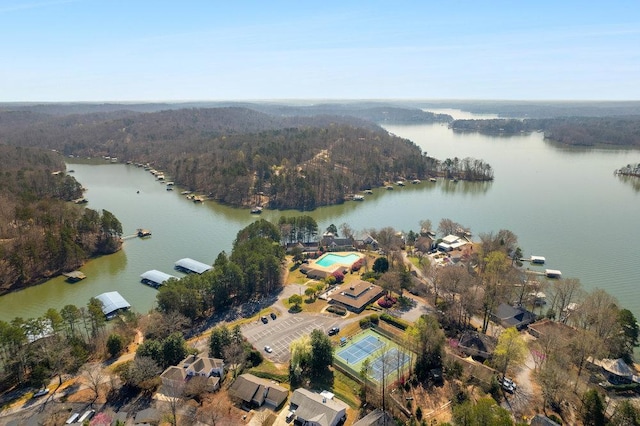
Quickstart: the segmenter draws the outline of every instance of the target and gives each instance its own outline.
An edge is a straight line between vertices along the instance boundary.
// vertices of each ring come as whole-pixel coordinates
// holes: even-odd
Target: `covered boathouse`
[[[184,258],[175,262],[175,269],[182,272],[187,273],[194,273],[201,274],[212,269],[212,266],[203,263],[189,258]]]
[[[177,279],[177,277],[165,273],[157,270],[149,270],[141,275],[141,282],[155,288],[157,288],[164,284],[167,280],[172,279]]]
[[[112,319],[121,310],[127,310],[132,306],[116,291],[103,293],[95,297],[102,303],[102,310],[105,315],[107,319]]]

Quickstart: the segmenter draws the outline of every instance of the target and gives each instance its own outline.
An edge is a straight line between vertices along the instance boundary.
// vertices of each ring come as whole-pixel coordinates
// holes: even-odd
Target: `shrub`
[[[380,320],[384,321],[389,324],[394,326],[402,330],[406,330],[406,329],[409,325],[407,322],[401,319],[397,318],[385,313],[385,314],[380,315]]]
[[[378,305],[383,308],[391,308],[397,301],[397,299],[391,296],[388,295],[381,298],[377,301]]]
[[[328,313],[329,312],[334,313],[342,316],[346,315],[347,311],[345,308],[339,306],[331,305],[327,308]]]
[[[331,276],[335,278],[335,282],[338,283],[338,284],[343,282],[344,280],[344,275],[342,271],[337,270],[333,272]]]
[[[363,267],[364,263],[363,259],[360,259],[352,264],[351,269],[352,272],[354,272],[358,271]]]

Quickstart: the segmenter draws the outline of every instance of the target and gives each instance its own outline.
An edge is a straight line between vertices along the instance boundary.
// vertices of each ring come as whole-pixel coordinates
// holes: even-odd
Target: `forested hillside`
[[[109,211],[98,212],[81,207],[69,201],[82,197],[82,188],[74,178],[61,172],[65,167],[62,157],[53,152],[36,149],[0,145],[0,247],[0,294],[38,282],[44,279],[76,268],[93,255],[113,252],[120,248],[121,224]]]
[[[124,111],[99,112],[77,115],[49,115],[25,110],[0,112],[0,141],[21,146],[35,146],[58,150],[65,155],[82,156],[109,156],[136,163],[151,163],[154,168],[163,170],[174,182],[190,190],[202,192],[223,203],[238,206],[261,204],[268,208],[310,210],[319,206],[340,203],[351,193],[402,179],[421,179],[439,175],[470,180],[489,180],[493,178],[491,167],[480,160],[447,161],[441,162],[422,153],[419,147],[410,141],[393,136],[373,122],[347,115],[284,116],[284,110],[291,112],[304,107],[278,107],[282,115],[272,115],[246,108],[227,107],[220,108],[169,110],[151,113]],[[317,106],[309,111],[355,112],[363,116],[389,117],[393,119],[416,120],[424,118],[448,120],[448,116],[436,116],[416,109],[406,110],[388,107],[345,107]]]
[[[546,139],[569,145],[584,146],[600,146],[604,145],[640,147],[640,116],[631,116],[605,117],[574,117],[543,119],[527,119],[523,120],[509,119],[475,120],[456,120],[451,123],[451,127],[457,131],[473,131],[490,134],[515,134],[523,132],[543,131]]]

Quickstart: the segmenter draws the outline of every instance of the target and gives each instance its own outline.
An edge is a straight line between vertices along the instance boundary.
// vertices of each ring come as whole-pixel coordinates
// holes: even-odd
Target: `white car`
[[[510,393],[514,393],[516,391],[517,387],[517,386],[514,381],[506,377],[503,377],[499,382],[504,390]]]
[[[270,353],[272,353],[272,348],[269,346],[265,346],[265,349],[264,347],[265,352]]]

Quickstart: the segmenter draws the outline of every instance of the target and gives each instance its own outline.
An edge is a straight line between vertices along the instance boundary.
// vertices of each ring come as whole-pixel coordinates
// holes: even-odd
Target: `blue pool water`
[[[325,267],[331,266],[336,263],[342,264],[349,265],[360,259],[360,256],[352,253],[347,255],[340,255],[332,253],[327,253],[315,262],[317,263],[315,264]]]

